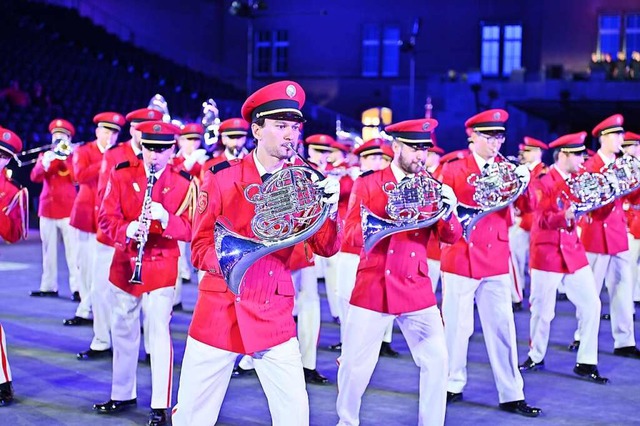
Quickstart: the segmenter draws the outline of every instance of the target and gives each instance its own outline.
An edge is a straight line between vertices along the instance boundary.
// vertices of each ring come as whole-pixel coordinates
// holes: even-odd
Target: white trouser
[[[140,321],[141,299],[123,291],[115,286],[111,287],[115,303],[113,311],[111,328],[113,341],[113,372],[111,398],[115,400],[129,400],[137,397],[136,378],[140,340]],[[166,287],[149,292],[150,342],[152,347],[151,358],[152,391],[151,396],[151,408],[163,409],[171,407],[172,372],[173,364],[173,347],[170,334],[170,325],[174,287]]]
[[[80,281],[79,290],[81,301],[77,307],[75,315],[86,319],[90,318],[92,310],[92,302],[91,298],[93,274],[94,258],[96,251],[96,234],[82,231],[78,229],[74,228],[76,236],[77,248],[77,260],[78,276]]]
[[[340,251],[337,255],[337,289],[336,293],[339,301],[339,314],[341,324],[347,322],[347,315],[351,306],[349,302],[355,285],[358,266],[360,260],[360,256],[355,254]],[[391,321],[384,333],[383,342],[389,343],[392,341],[393,321]],[[340,330],[341,338],[341,342],[344,341],[344,327],[341,325]]]
[[[151,354],[151,348],[149,327],[150,327],[149,305],[149,293],[144,293],[142,296],[141,306],[142,314],[142,322],[143,344],[144,350],[147,355]]]
[[[529,264],[530,248],[530,233],[519,226],[514,226],[510,229],[509,236],[509,241],[511,257],[511,265],[513,276],[513,284],[511,293],[512,297],[512,302],[517,303],[522,302],[523,298],[523,293],[526,281],[526,272]]]
[[[180,378],[177,405],[173,408],[172,421],[174,426],[203,426],[214,425],[217,421],[222,403],[228,387],[235,359],[237,354],[201,343],[189,336],[187,340]],[[273,426],[309,426],[309,405],[298,342],[294,337],[288,341],[261,352],[253,354],[257,374],[268,401]]]
[[[179,271],[176,279],[174,296],[173,305],[176,305],[182,302],[182,287],[183,285],[182,278]]]
[[[69,272],[69,286],[71,293],[78,291],[80,286],[79,280],[78,257],[77,251],[78,245],[75,238],[77,234],[75,230],[69,225],[69,218],[53,219],[42,217],[40,219],[40,234],[42,242],[43,266],[43,272],[40,287],[40,291],[58,291],[58,283],[57,279],[58,267],[57,263],[58,247],[58,234],[60,234],[64,243],[65,256]]]
[[[325,286],[330,313],[333,318],[339,317],[340,309],[337,293],[338,267],[338,253],[336,255],[323,259],[325,266],[324,276]],[[316,261],[321,256],[316,256]]]
[[[112,308],[114,303],[111,288],[113,286],[109,280],[109,276],[111,264],[116,250],[112,247],[96,241],[94,262],[93,269],[91,296],[93,316],[93,326],[94,336],[90,348],[94,350],[105,350],[111,348],[111,337],[110,333]]]
[[[444,425],[446,406],[447,367],[447,353],[442,320],[437,305],[422,310],[396,315],[381,313],[351,305],[345,327],[345,336],[342,346],[337,379],[339,390],[336,405],[339,418],[338,426],[359,426],[359,416],[362,399],[378,360],[382,337],[386,329],[396,318],[408,344],[415,363],[420,369],[419,402],[419,425]],[[382,422],[394,423],[392,419],[378,419]]]
[[[595,285],[592,270],[588,265],[571,274],[543,271],[535,269],[531,269],[530,322],[530,349],[528,355],[531,360],[538,363],[544,359],[547,349],[551,322],[555,316],[556,294],[557,288],[560,282],[564,282],[567,297],[575,305],[579,334],[583,337],[577,353],[577,363],[597,365],[598,361],[598,336],[600,321],[600,310],[601,306],[599,297],[595,290]]]
[[[524,400],[523,380],[518,367],[518,360],[515,327],[510,294],[511,280],[508,274],[492,276],[480,279],[474,279],[450,273],[443,272],[443,302],[442,307],[449,358],[449,373],[448,392],[462,393],[467,381],[467,362],[468,344],[474,328],[474,297],[477,306],[490,363],[499,395],[499,403]]]
[[[319,336],[321,321],[320,301],[317,282],[316,273],[313,266],[300,269],[291,272],[293,282],[297,295],[297,330],[303,366],[308,369],[315,369],[317,358],[317,347]]]
[[[10,366],[8,360],[6,342],[5,333],[3,328],[0,323],[0,384],[12,381],[12,376]]]
[[[439,260],[431,259],[427,258],[428,271],[428,275],[431,281],[433,293],[435,294],[440,281],[441,271],[441,261]]]
[[[640,302],[640,275],[638,271],[640,259],[640,239],[635,239],[632,234],[628,234],[629,249],[630,255],[631,274],[633,287],[633,300],[636,302]]]
[[[606,255],[587,252],[587,257],[594,274],[596,294],[600,295],[603,284],[607,287],[609,298],[609,308],[611,319],[611,326],[614,343],[614,348],[635,346],[633,315],[634,311],[632,292],[632,283],[629,250],[612,255]],[[582,340],[580,333],[576,330],[575,340]]]
[[[182,241],[178,241],[179,251],[180,249],[180,255],[178,265],[178,276],[183,279],[190,280],[192,276],[192,269],[190,259],[191,252],[189,243]]]

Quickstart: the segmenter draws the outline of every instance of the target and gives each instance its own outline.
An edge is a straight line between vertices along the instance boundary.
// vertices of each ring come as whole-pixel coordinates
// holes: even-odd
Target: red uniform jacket
[[[441,267],[442,271],[476,279],[509,273],[509,249],[508,226],[510,219],[510,208],[503,208],[482,218],[475,226],[468,242],[463,238],[459,239],[455,244],[442,248]],[[473,206],[478,205],[472,200],[476,188],[467,182],[467,177],[474,173],[481,174],[474,155],[470,155],[466,158],[446,164],[443,168],[443,182],[453,188],[459,202]],[[535,205],[535,193],[526,190],[516,202],[517,207],[523,212],[530,212]]]
[[[622,200],[617,198],[614,202],[590,212],[584,221],[582,221],[582,231],[581,238],[587,252],[603,254],[614,254],[628,250],[628,241],[627,237],[625,215],[622,206]],[[604,163],[600,155],[596,154],[587,160],[584,164],[585,169],[590,172],[600,172],[604,167]]]
[[[53,219],[69,218],[72,210],[77,193],[74,183],[74,177],[71,157],[63,161],[56,159],[51,162],[49,169],[46,172],[42,164],[43,154],[41,154],[30,174],[30,179],[34,182],[43,184],[42,190],[39,199],[38,216]]]
[[[229,291],[220,270],[214,246],[214,225],[218,217],[223,218],[233,231],[248,237],[254,237],[250,224],[256,208],[244,197],[244,188],[253,183],[262,183],[253,157],[251,153],[242,159],[229,162],[230,166],[214,173],[207,171],[198,199],[198,206],[194,221],[192,248],[192,262],[195,267],[206,272],[199,286],[199,294],[189,332],[190,336],[199,341],[218,348],[238,353],[252,353],[270,348],[296,336],[296,328],[292,315],[294,291],[290,272],[287,266],[293,247],[280,250],[262,258],[249,268],[246,274],[242,293],[239,297]],[[328,219],[318,232],[306,241],[316,254],[328,257],[337,252],[342,242],[338,222]]]
[[[538,201],[538,206],[534,214],[534,221],[531,233],[531,240],[530,263],[531,268],[543,271],[563,273],[572,273],[583,267],[589,265],[585,251],[576,231],[577,227],[574,221],[568,225],[565,219],[565,213],[570,204],[569,202],[557,202],[564,198],[563,193],[569,194],[569,189],[565,181],[553,166],[548,173],[537,181],[535,189]]]
[[[350,301],[352,305],[382,313],[399,314],[424,309],[436,304],[436,300],[428,274],[426,258],[427,243],[431,237],[452,244],[460,238],[462,231],[456,217],[452,215],[449,221],[440,220],[435,226],[411,231],[398,233],[383,239],[367,254],[361,251],[355,286]],[[345,226],[345,237],[352,245],[362,247],[363,243],[360,208],[364,205],[375,214],[383,218],[390,218],[385,210],[388,198],[381,188],[387,182],[397,182],[390,167],[357,179],[354,185]]]
[[[152,200],[161,203],[169,214],[168,226],[163,230],[158,221],[153,221],[144,250],[142,270],[143,285],[129,284],[132,275],[134,262],[137,255],[137,242],[126,237],[126,229],[129,223],[138,219],[141,211],[147,184],[147,178],[142,160],[137,159],[129,164],[125,163],[121,164],[112,171],[105,193],[99,216],[99,227],[114,242],[115,252],[111,266],[109,279],[114,285],[135,296],[160,288],[174,286],[177,276],[177,262],[180,254],[177,241],[191,241],[191,210],[189,209],[190,183],[188,178],[166,167],[153,187]]]
[[[629,232],[636,239],[640,239],[640,188],[625,197],[625,201],[628,205],[628,209],[626,213],[627,224]]]
[[[100,207],[104,197],[104,193],[112,171],[117,165],[128,161],[131,163],[138,161],[131,145],[131,140],[114,145],[104,152],[101,164],[96,192],[96,224],[98,221],[98,216]],[[103,231],[99,226],[96,233],[96,239],[101,243],[113,247],[114,243]]]
[[[73,153],[73,170],[75,178],[79,186],[79,191],[76,198],[71,212],[70,221],[71,226],[85,232],[96,233],[97,229],[96,215],[98,207],[96,205],[98,178],[103,156],[95,141],[82,145]]]
[[[201,172],[200,181],[203,182],[207,171],[208,171],[213,167],[216,165],[225,161],[227,161],[227,157],[225,155],[224,150],[221,154],[216,157],[207,160],[201,168]]]
[[[531,187],[535,186],[537,182],[540,177],[547,173],[547,169],[546,165],[542,163],[538,163],[531,172],[531,180],[529,184]],[[523,230],[527,231],[531,231],[533,223],[534,217],[535,212],[520,212],[521,221],[519,225]]]
[[[20,190],[19,186],[13,181],[7,178],[3,170],[0,170],[0,236],[6,243],[15,243],[23,236],[23,227],[20,207],[17,205],[8,211],[9,206],[17,195]]]

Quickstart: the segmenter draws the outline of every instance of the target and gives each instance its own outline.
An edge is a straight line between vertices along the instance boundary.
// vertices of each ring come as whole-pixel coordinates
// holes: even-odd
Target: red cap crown
[[[238,136],[244,136],[248,134],[249,129],[250,125],[249,122],[242,118],[232,118],[226,120],[221,123],[219,129],[219,133],[231,136],[237,135]]]
[[[465,127],[472,129],[474,131],[482,132],[493,131],[505,131],[506,129],[505,124],[508,119],[509,115],[505,110],[499,109],[491,109],[475,115],[468,119],[465,123]]]
[[[114,112],[103,112],[94,116],[93,121],[97,126],[107,128],[119,132],[125,124],[125,117],[118,113]]]
[[[442,164],[450,162],[459,160],[467,157],[470,153],[471,152],[467,149],[463,149],[465,150],[459,150],[453,151],[444,155],[440,158],[440,163]]]
[[[189,123],[184,126],[181,130],[180,135],[183,136],[189,136],[200,137],[204,136],[204,130],[205,132],[203,125],[198,123]]]
[[[389,145],[385,143],[381,147],[383,157],[386,157],[389,161],[393,160],[394,157],[394,153],[393,149]]]
[[[23,150],[23,145],[22,141],[18,135],[12,131],[4,128],[0,128],[0,151],[3,151],[13,156]]]
[[[385,127],[384,131],[396,140],[412,146],[418,149],[426,149],[434,145],[433,144],[432,133],[438,125],[438,121],[434,119],[416,119],[399,122]]]
[[[309,146],[317,150],[324,151],[332,151],[332,145],[338,142],[334,138],[328,135],[324,134],[315,134],[306,138],[304,143]]]
[[[559,149],[564,152],[581,152],[585,150],[584,142],[587,135],[587,133],[583,131],[583,132],[576,133],[564,135],[558,138],[549,144],[549,148]]]
[[[62,119],[58,118],[51,121],[48,127],[49,133],[61,132],[66,134],[72,138],[75,134],[75,129],[73,125],[69,121]]]
[[[430,152],[431,152],[435,153],[439,155],[444,155],[444,153],[445,153],[443,149],[439,147],[434,145],[427,150]]]
[[[633,132],[628,131],[624,133],[624,137],[623,146],[628,146],[638,144],[640,143],[640,134],[633,133]]]
[[[147,121],[155,121],[162,120],[163,114],[159,111],[154,109],[148,108],[142,108],[129,112],[126,116],[126,121],[131,123],[135,123]]]
[[[341,142],[336,141],[330,144],[331,148],[335,150],[339,150],[346,154],[346,153],[350,152],[351,149],[350,146]]]
[[[541,141],[531,137],[525,136],[524,139],[524,144],[523,149],[525,150],[528,148],[539,148],[545,150],[549,149],[548,145]]]
[[[248,122],[253,122],[260,118],[266,118],[290,121],[305,122],[301,110],[305,101],[305,93],[301,86],[297,83],[292,81],[280,81],[268,85],[254,92],[244,103],[241,109],[242,117]]]
[[[161,121],[147,121],[139,124],[136,129],[142,133],[141,138],[141,143],[146,144],[169,145],[175,143],[176,136],[180,134],[180,129],[175,125]]]
[[[363,157],[368,155],[383,154],[382,147],[385,143],[384,139],[378,138],[374,138],[376,139],[371,139],[365,142],[353,151],[354,154]]]
[[[623,116],[619,114],[615,114],[607,118],[598,124],[592,131],[592,135],[595,137],[600,137],[600,136],[612,133],[620,133],[624,132],[623,125],[624,121]]]

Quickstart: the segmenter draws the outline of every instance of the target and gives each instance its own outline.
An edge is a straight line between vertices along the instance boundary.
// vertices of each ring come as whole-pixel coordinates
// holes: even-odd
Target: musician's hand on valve
[[[140,241],[141,236],[146,234],[146,223],[142,222],[136,220],[129,223],[126,230],[126,236],[131,239],[136,239],[134,240]]]
[[[575,208],[572,206],[566,210],[564,215],[567,222],[568,223],[569,223],[573,220],[575,220]]]
[[[514,172],[518,177],[525,185],[529,183],[530,179],[530,172],[526,165],[520,165],[515,168]]]
[[[48,171],[52,162],[55,158],[55,155],[52,151],[48,151],[43,154],[42,161],[42,165],[45,171]]]
[[[318,187],[322,189],[324,193],[322,200],[322,202],[331,206],[330,213],[331,217],[337,213],[339,196],[340,190],[340,185],[339,180],[331,176],[317,182]]]
[[[159,220],[164,229],[168,224],[169,218],[169,214],[167,210],[160,203],[156,202],[151,202],[150,211],[150,216],[152,220]]]
[[[446,184],[442,184],[441,189],[441,195],[442,201],[443,203],[448,205],[452,208],[455,208],[457,206],[458,202],[457,198],[452,188]]]

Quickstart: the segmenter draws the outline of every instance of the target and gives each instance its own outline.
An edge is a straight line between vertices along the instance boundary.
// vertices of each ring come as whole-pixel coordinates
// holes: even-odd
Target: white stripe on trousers
[[[91,297],[93,314],[93,326],[94,336],[91,343],[90,348],[94,350],[105,350],[110,348],[112,343],[110,334],[112,307],[115,303],[111,289],[112,285],[109,279],[111,264],[116,250],[112,247],[96,241],[92,281]]]
[[[80,284],[78,264],[78,253],[77,232],[69,225],[69,218],[53,219],[44,217],[40,217],[40,235],[42,243],[43,266],[43,270],[40,287],[40,291],[58,291],[58,267],[57,263],[58,253],[58,236],[60,233],[64,246],[65,257],[69,273],[69,286],[71,293],[80,292]]]
[[[77,307],[75,315],[86,319],[90,318],[92,310],[92,302],[91,297],[93,274],[94,257],[96,250],[96,234],[86,232],[73,228],[76,235],[77,249],[77,264],[79,276],[79,290],[81,301]]]
[[[234,363],[237,354],[201,343],[189,336],[187,339],[178,392],[178,401],[173,411],[172,420],[174,426],[201,426],[214,425],[217,421],[222,403],[228,387]],[[293,338],[288,341],[253,355],[257,374],[268,401],[273,426],[309,426],[309,402],[302,367],[301,357],[297,340]]]
[[[135,398],[137,394],[136,383],[136,376],[140,343],[140,321],[141,299],[123,291],[115,286],[111,286],[114,302],[111,329],[113,344],[113,369],[111,399],[116,400],[127,400]],[[170,408],[171,402],[173,355],[173,347],[170,334],[170,323],[173,303],[173,287],[166,287],[148,292],[148,302],[149,328],[151,351],[151,369],[152,381],[151,408],[160,409]]]
[[[0,384],[12,381],[12,376],[10,366],[8,360],[6,342],[5,333],[1,323],[0,326]]]
[[[531,360],[537,363],[541,362],[545,357],[549,340],[550,324],[555,315],[556,295],[558,285],[563,281],[568,299],[575,305],[579,332],[582,338],[577,354],[577,363],[597,365],[598,361],[598,337],[601,307],[600,300],[595,290],[595,285],[592,269],[588,265],[571,274],[543,271],[535,269],[531,269],[530,322],[530,350],[528,355]]]
[[[396,315],[381,313],[355,306],[351,306],[345,326],[345,336],[342,346],[342,353],[339,359],[338,380],[338,394],[336,406],[339,417],[338,426],[356,426],[360,424],[359,417],[362,398],[369,383],[379,357],[380,346],[385,329],[396,319],[409,346],[414,362],[420,369],[419,402],[419,425],[444,425],[446,409],[447,353],[442,320],[437,305],[422,310]],[[379,419],[379,422],[393,424],[393,419]]]
[[[442,309],[449,356],[449,373],[448,392],[459,393],[463,391],[467,381],[467,360],[469,339],[474,331],[474,298],[475,298],[482,327],[486,347],[499,396],[499,403],[524,400],[523,380],[518,367],[518,361],[515,326],[510,295],[511,280],[508,274],[492,276],[480,279],[474,279],[450,273],[443,272],[443,300]]]

